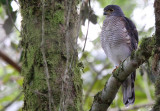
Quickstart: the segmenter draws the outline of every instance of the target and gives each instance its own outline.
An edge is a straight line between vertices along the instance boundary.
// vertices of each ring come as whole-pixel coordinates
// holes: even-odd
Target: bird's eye
[[[111,12],[115,11],[113,9],[109,9],[110,13]]]

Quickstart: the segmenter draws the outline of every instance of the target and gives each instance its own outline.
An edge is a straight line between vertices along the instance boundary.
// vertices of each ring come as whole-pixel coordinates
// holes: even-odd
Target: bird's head
[[[103,14],[107,16],[124,16],[124,14],[120,7],[116,5],[109,5],[104,8],[104,13]]]

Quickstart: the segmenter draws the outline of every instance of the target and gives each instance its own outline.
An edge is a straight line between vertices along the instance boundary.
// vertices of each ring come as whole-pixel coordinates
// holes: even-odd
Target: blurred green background
[[[110,4],[115,4],[120,6],[124,12],[126,16],[132,20],[135,24],[139,33],[139,44],[141,43],[141,39],[147,37],[151,37],[155,30],[154,27],[154,15],[153,0],[91,0],[90,6],[92,11],[95,16],[90,18],[90,23],[87,18],[83,18],[82,21],[83,25],[81,27],[79,36],[78,41],[78,45],[79,61],[83,64],[82,68],[83,90],[83,105],[84,111],[88,111],[90,109],[94,95],[99,91],[102,90],[106,82],[110,76],[113,69],[113,65],[109,62],[101,47],[100,42],[100,38],[99,38],[103,21],[104,20],[103,13],[103,8]],[[0,3],[0,51],[2,52],[21,67],[20,57],[22,50],[20,46],[21,40],[20,34],[21,26],[20,6],[17,0],[1,0]],[[149,62],[144,64],[138,68],[136,72],[137,72],[135,84],[135,98],[136,96],[135,104],[127,108],[123,105],[122,98],[122,93],[121,88],[116,97],[109,110],[110,111],[116,111],[120,110],[125,111],[129,110],[130,111],[149,111],[152,105],[155,98],[154,95],[154,77],[151,71],[151,59]],[[23,78],[18,71],[6,62],[0,57],[0,110],[11,111],[18,111],[22,110],[23,104],[23,95],[22,91],[23,83]],[[84,47],[84,43],[87,35],[87,40],[84,52],[82,50]],[[97,15],[97,23],[91,21]],[[81,5],[82,6],[86,0],[83,0],[78,7],[79,10]],[[85,13],[81,13],[83,17],[86,13],[88,17],[88,11],[84,10]],[[138,106],[138,109],[133,109],[134,106]],[[88,35],[86,34],[88,30]],[[83,7],[81,7],[82,11]]]

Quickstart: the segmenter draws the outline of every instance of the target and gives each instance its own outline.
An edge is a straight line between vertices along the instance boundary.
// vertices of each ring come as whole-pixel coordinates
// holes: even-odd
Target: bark
[[[78,21],[78,16],[76,6],[78,4],[78,0],[64,0],[66,1],[58,0],[19,0],[21,7],[21,14],[23,19],[22,22],[22,29],[21,33],[22,39],[21,44],[23,48],[22,59],[22,69],[21,73],[24,77],[23,91],[24,93],[24,104],[23,111],[60,111],[58,110],[65,111],[81,111],[80,107],[82,100],[82,82],[79,69],[78,64],[76,45],[76,40]]]
[[[155,89],[155,93],[156,101],[154,106],[152,110],[155,111],[159,111],[160,109],[160,0],[155,0],[154,4],[155,12],[155,24],[156,30],[155,34],[156,38],[156,47],[157,49],[155,51],[154,58],[152,64],[152,71],[156,77]]]
[[[137,51],[132,53],[132,55],[123,62],[118,69],[115,70],[112,75],[109,79],[104,87],[104,89],[100,92],[95,95],[97,96],[94,96],[94,100],[91,108],[90,111],[106,111],[114,99],[121,85],[132,72],[142,64],[149,59],[150,56],[152,55],[153,49],[155,45],[155,41],[154,37],[150,38],[143,39],[140,47]]]

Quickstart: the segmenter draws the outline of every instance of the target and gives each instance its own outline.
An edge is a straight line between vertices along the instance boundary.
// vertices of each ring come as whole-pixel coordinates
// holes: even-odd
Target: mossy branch
[[[90,111],[106,111],[114,99],[121,85],[126,78],[142,64],[150,58],[153,53],[152,54],[155,44],[155,38],[153,37],[149,37],[151,38],[144,38],[142,41],[141,45],[138,50],[133,52],[130,57],[128,57],[125,61],[121,63],[119,68],[118,68],[113,72],[111,77],[109,79],[105,85],[103,90],[99,92],[94,96],[94,100],[91,108]]]

